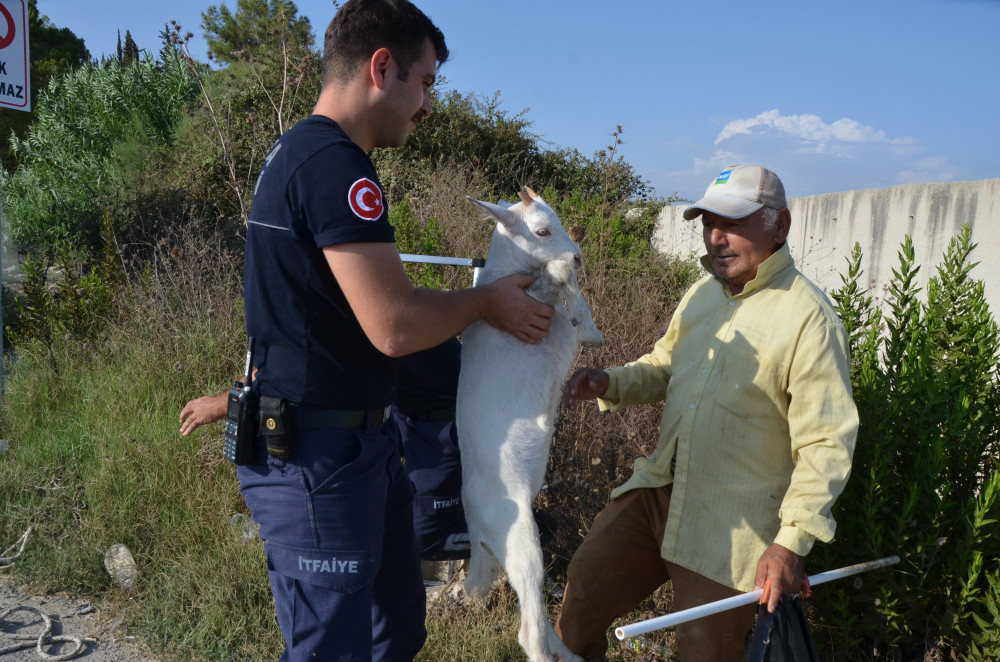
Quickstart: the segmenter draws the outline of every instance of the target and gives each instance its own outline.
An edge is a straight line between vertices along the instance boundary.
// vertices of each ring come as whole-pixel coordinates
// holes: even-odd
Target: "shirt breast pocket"
[[[754,419],[764,419],[787,418],[788,402],[787,390],[788,382],[786,366],[757,351],[749,345],[739,346],[737,338],[731,346],[725,346],[720,353],[712,384],[708,391],[717,406],[730,413],[744,424],[753,425]]]

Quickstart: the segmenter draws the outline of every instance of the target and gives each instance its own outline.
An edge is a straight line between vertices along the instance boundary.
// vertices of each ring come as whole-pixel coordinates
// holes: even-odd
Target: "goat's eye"
[[[550,235],[550,231],[547,229],[542,229],[536,230],[536,235],[541,236],[541,237],[548,236]]]

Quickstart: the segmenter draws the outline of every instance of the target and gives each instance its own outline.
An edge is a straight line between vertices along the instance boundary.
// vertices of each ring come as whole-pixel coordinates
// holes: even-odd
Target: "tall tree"
[[[36,0],[28,0],[29,50],[32,108],[35,108],[38,93],[47,86],[50,79],[57,74],[64,73],[90,60],[90,54],[82,38],[77,37],[69,28],[59,28],[52,24],[48,17],[39,14]],[[24,136],[27,128],[34,120],[35,114],[11,109],[0,109],[0,154],[5,170],[16,166],[10,150],[10,136],[13,131],[19,138]]]
[[[122,66],[127,66],[139,60],[140,56],[138,47],[131,35],[130,31],[126,30],[124,47],[122,43],[120,29],[118,33],[117,54],[117,63]]]
[[[227,64],[237,62],[242,58],[258,56],[280,50],[283,44],[289,50],[312,46],[313,40],[310,21],[307,17],[297,15],[297,8],[293,0],[238,0],[235,14],[230,11],[225,4],[210,6],[202,15],[202,27],[212,55],[217,61]]]

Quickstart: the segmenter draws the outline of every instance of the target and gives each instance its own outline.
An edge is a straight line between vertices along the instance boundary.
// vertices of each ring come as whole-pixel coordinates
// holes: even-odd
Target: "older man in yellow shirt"
[[[615,411],[630,405],[665,401],[657,447],[650,457],[637,460],[633,476],[616,490],[572,559],[557,630],[570,649],[590,660],[606,658],[608,628],[664,582],[671,580],[676,611],[762,587],[770,579],[769,609],[774,610],[781,595],[805,588],[805,558],[816,540],[831,542],[836,527],[830,511],[849,476],[858,422],[849,376],[849,349],[846,331],[825,294],[796,269],[786,242],[791,220],[780,178],[762,166],[730,166],[711,182],[703,198],[683,212],[688,221],[701,216],[706,251],[701,263],[709,273],[685,294],[665,334],[648,354],[627,365],[606,370],[581,368],[572,375],[566,389],[567,403],[597,398],[601,411]],[[680,625],[677,629],[679,655],[683,661],[744,660],[744,638],[754,622],[753,605]]]

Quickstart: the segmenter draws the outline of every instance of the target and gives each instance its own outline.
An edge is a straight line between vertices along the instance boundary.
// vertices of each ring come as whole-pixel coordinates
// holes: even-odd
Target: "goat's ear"
[[[513,204],[501,198],[501,199],[498,200],[497,205],[505,209],[509,208],[514,205]]]
[[[466,196],[470,202],[498,222],[509,228],[513,227],[521,220],[517,214],[502,206],[474,199],[468,196]]]

